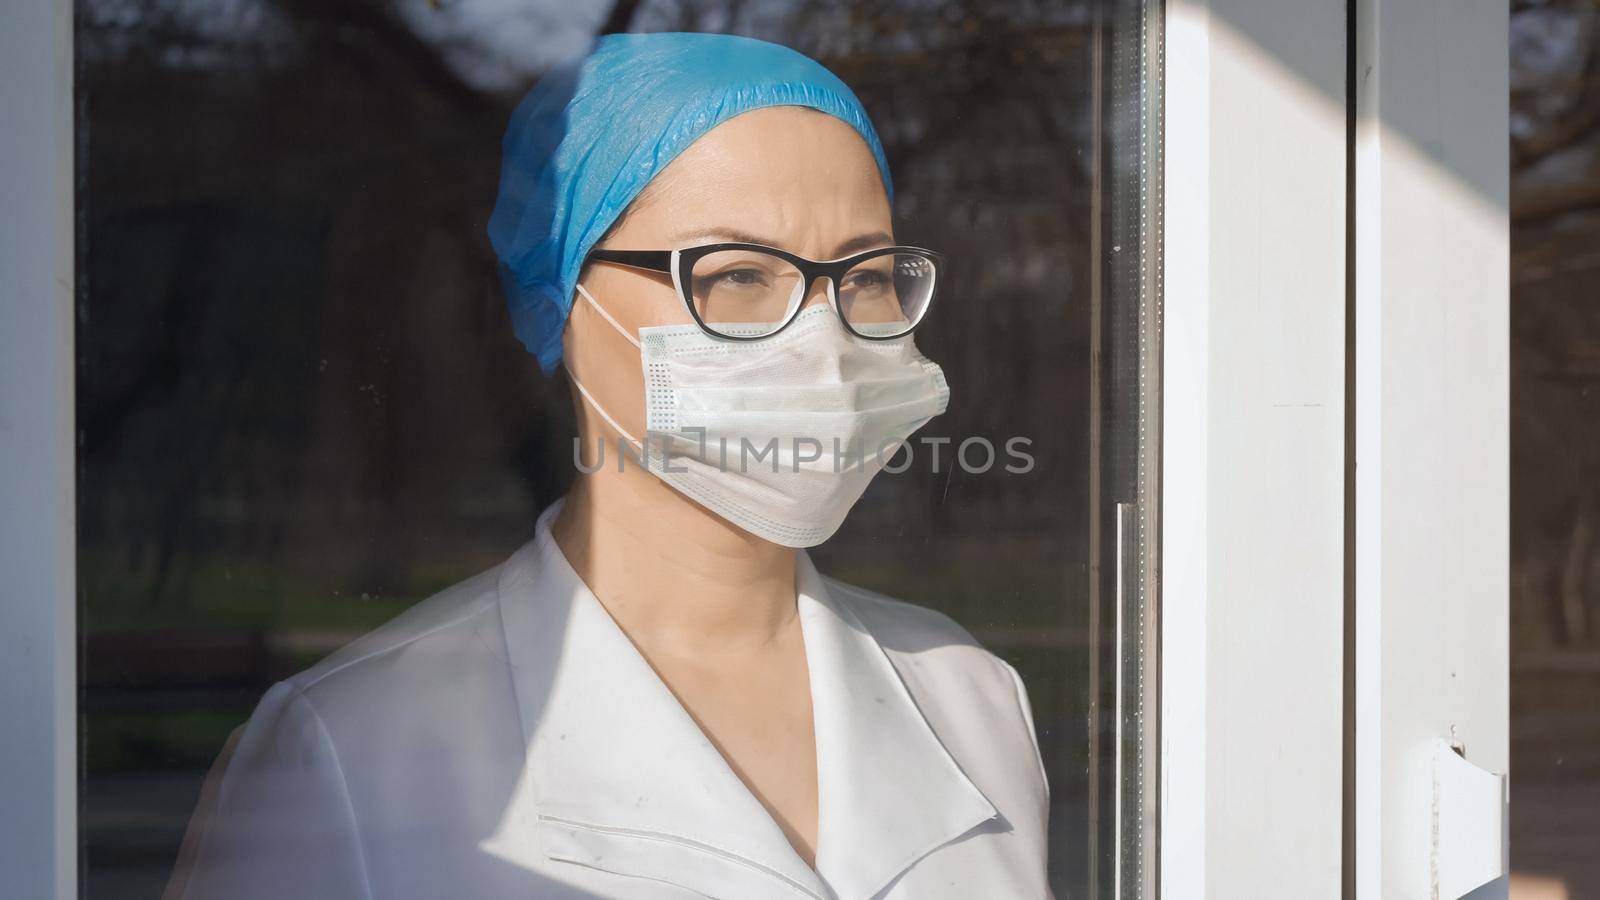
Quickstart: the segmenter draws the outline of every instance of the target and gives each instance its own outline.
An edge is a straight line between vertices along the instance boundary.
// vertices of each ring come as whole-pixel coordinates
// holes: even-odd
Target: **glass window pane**
[[[209,770],[270,689],[441,590],[498,565],[534,535],[536,519],[574,484],[575,395],[565,374],[546,375],[513,336],[493,250],[482,236],[496,193],[505,123],[527,86],[604,30],[733,32],[790,46],[822,62],[855,91],[877,127],[894,180],[894,242],[943,253],[936,296],[914,339],[950,385],[950,403],[868,487],[838,532],[808,553],[826,576],[946,614],[1021,675],[1049,789],[1048,880],[1056,896],[1153,897],[1159,416],[1160,4],[1128,0],[987,3],[843,0],[617,2],[609,11],[559,3],[486,4],[465,0],[387,4],[78,0],[80,239],[79,393],[84,895],[153,897],[166,886]]]
[[[1600,6],[1545,4],[1512,7],[1510,18],[1510,424],[1510,753],[1514,800],[1509,806],[1511,896],[1578,898],[1600,895],[1600,789],[1600,576],[1600,446],[1595,429],[1600,423],[1600,315],[1594,299],[1600,278],[1600,222],[1593,168],[1550,163],[1593,155],[1600,146],[1600,119],[1583,110],[1600,109]]]

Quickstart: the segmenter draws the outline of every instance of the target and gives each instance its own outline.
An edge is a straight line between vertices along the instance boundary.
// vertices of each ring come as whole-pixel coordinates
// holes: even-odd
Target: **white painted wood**
[[[1356,579],[1356,856],[1358,897],[1406,900],[1439,896],[1438,874],[1432,863],[1432,751],[1436,738],[1461,742],[1467,761],[1490,772],[1508,771],[1508,439],[1507,6],[1487,0],[1357,0],[1356,277],[1357,574]]]
[[[1209,215],[1210,127],[1210,47],[1208,21],[1203,3],[1172,2],[1166,12],[1166,54],[1164,186],[1165,221],[1163,334],[1161,551],[1162,559],[1160,754],[1160,885],[1163,898],[1203,898],[1206,881],[1207,721],[1207,603],[1208,411],[1210,241],[1204,239]]]
[[[1162,897],[1339,897],[1341,840],[1345,248],[1345,5],[1325,0],[1172,0],[1167,6],[1162,519]]]
[[[1441,900],[1455,900],[1508,873],[1503,841],[1506,826],[1505,775],[1486,771],[1470,763],[1448,741],[1436,740],[1433,748],[1432,865],[1437,881],[1437,893]]]
[[[76,897],[76,778],[74,594],[73,287],[73,164],[70,0],[8,0],[0,5],[0,226],[0,574],[0,754],[0,895],[23,898]]]

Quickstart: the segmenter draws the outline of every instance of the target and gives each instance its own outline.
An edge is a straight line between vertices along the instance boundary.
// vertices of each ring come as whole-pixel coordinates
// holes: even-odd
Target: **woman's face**
[[[827,260],[894,243],[889,205],[876,162],[866,143],[850,126],[832,116],[802,107],[770,107],[739,115],[709,131],[673,160],[653,181],[600,246],[610,249],[665,250],[726,241],[752,242],[777,247],[815,260]],[[612,415],[636,437],[644,433],[643,388],[638,349],[612,328],[578,295],[563,338],[566,364]],[[692,323],[668,276],[609,263],[589,264],[579,281],[630,335],[647,326]],[[808,287],[805,303],[826,303],[826,285],[820,281]],[[598,426],[586,404],[579,404],[580,419],[588,426]]]

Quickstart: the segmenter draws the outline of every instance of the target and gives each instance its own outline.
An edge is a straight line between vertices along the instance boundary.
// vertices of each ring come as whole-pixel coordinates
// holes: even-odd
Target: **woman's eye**
[[[846,279],[846,288],[857,290],[875,290],[885,288],[890,282],[888,275],[883,272],[869,270],[860,272],[851,273]]]
[[[765,286],[769,280],[764,272],[754,269],[737,269],[723,272],[710,276],[705,280],[706,285],[713,288],[756,287]]]

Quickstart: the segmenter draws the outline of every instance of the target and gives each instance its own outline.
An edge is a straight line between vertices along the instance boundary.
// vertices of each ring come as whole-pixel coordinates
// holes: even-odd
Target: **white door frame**
[[[1359,897],[1449,897],[1448,849],[1436,840],[1433,748],[1437,740],[1453,741],[1479,769],[1506,774],[1509,761],[1509,440],[1508,5],[1484,0],[1439,4],[1417,0],[1361,0],[1356,4],[1358,89],[1355,152],[1356,553],[1355,628],[1355,865]],[[1476,896],[1506,896],[1506,879]]]
[[[1438,738],[1464,745],[1466,761],[1495,774],[1507,771],[1508,449],[1507,7],[1484,0],[1445,4],[1412,0],[1169,0],[1167,7],[1163,439],[1161,884],[1164,897],[1253,896],[1427,898],[1446,895],[1433,757]],[[1504,878],[1474,896],[1505,895]]]
[[[74,158],[72,80],[72,3],[68,0],[8,0],[0,5],[0,144],[0,362],[0,572],[5,580],[0,596],[0,756],[0,892],[17,897],[75,897],[77,893],[77,782],[75,588],[75,470],[73,332],[74,276]]]
[[[1161,881],[1163,897],[1339,897],[1341,859],[1345,341],[1346,64],[1344,3],[1325,0],[1172,0],[1167,4],[1162,547],[1162,742]]]

